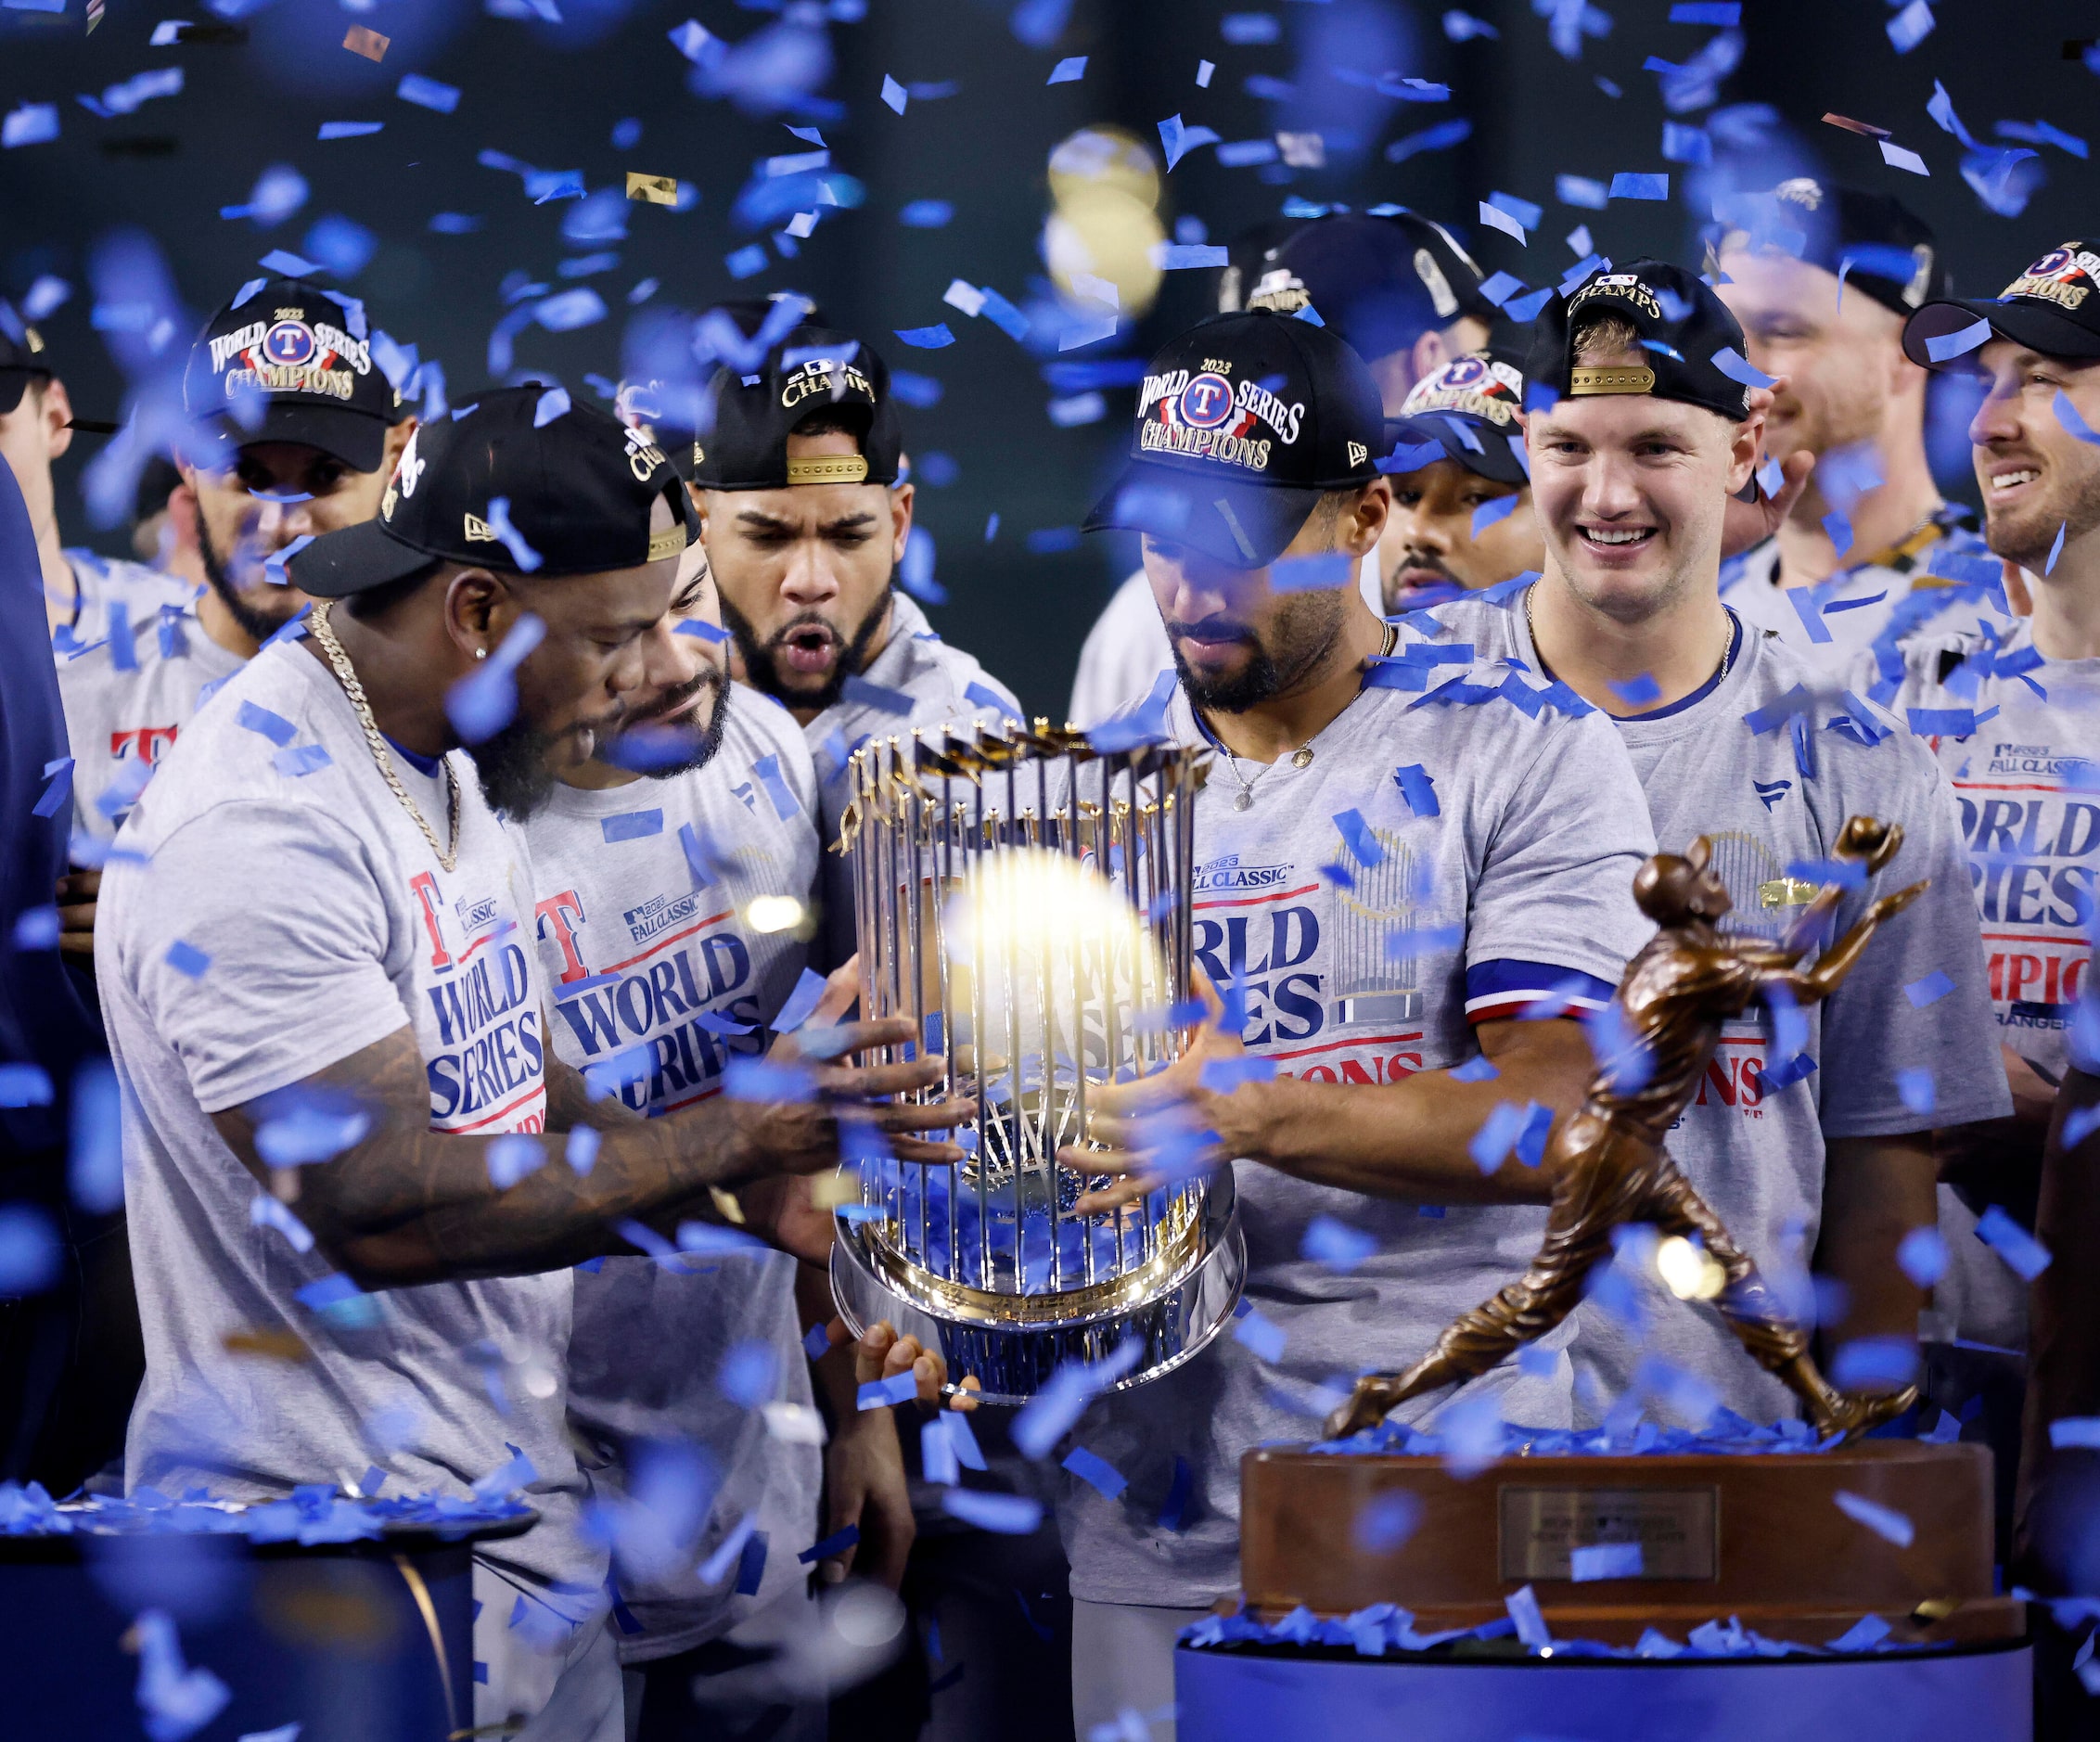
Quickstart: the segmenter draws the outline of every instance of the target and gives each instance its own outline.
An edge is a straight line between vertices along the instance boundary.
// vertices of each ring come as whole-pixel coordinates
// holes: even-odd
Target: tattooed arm
[[[490,1136],[457,1135],[429,1130],[429,1088],[414,1032],[407,1026],[282,1092],[212,1116],[223,1137],[246,1167],[290,1203],[331,1261],[363,1286],[378,1287],[541,1272],[621,1248],[610,1222],[697,1213],[713,1189],[829,1169],[838,1159],[836,1107],[928,1087],[941,1079],[942,1060],[866,1067],[800,1060],[787,1043],[774,1052],[775,1062],[794,1061],[815,1080],[816,1099],[762,1105],[719,1096],[653,1121],[607,1120],[606,1103],[590,1104],[575,1073],[549,1066],[550,1113],[601,1125],[601,1145],[587,1174],[568,1167],[558,1140],[545,1140],[546,1161],[508,1188],[497,1189],[489,1174]],[[282,1097],[348,1098],[365,1110],[370,1124],[358,1142],[324,1164],[275,1172],[257,1155],[253,1134]],[[907,1134],[965,1123],[975,1112],[967,1103],[879,1105],[865,1109],[903,1159],[958,1161],[957,1147]],[[908,1019],[844,1024],[842,1058],[912,1038]]]

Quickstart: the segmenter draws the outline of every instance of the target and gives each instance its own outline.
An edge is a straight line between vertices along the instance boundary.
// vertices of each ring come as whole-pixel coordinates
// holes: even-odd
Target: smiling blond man
[[[1616,721],[1645,794],[1658,844],[1673,852],[1706,836],[1734,905],[1727,928],[1776,934],[1814,893],[1844,820],[1859,813],[1901,825],[1906,839],[1894,868],[1848,892],[1836,923],[1850,926],[1878,890],[1930,877],[1929,893],[1881,934],[1853,977],[1820,1009],[1759,1013],[1727,1024],[1709,1079],[1669,1137],[1670,1153],[1767,1275],[1825,1279],[1824,1332],[1841,1383],[1873,1390],[1907,1382],[1921,1292],[1895,1262],[1904,1233],[1936,1221],[1931,1130],[2004,1110],[2006,1092],[1992,1049],[1980,946],[1966,898],[1953,801],[1925,748],[1857,696],[1820,697],[1807,663],[1723,605],[1717,587],[1728,502],[1760,462],[1764,403],[1746,384],[1741,329],[1709,287],[1686,270],[1645,259],[1588,279],[1542,312],[1527,374],[1534,391],[1526,432],[1545,569],[1539,583],[1457,600],[1410,619],[1431,635],[1556,679]],[[1651,1274],[1623,1315],[1586,1304],[1575,1346],[1578,1403],[1592,1409],[1634,1387],[1659,1411],[1672,1387],[1652,1358],[1692,1372],[1725,1404],[1759,1421],[1795,1412],[1783,1387],[1743,1359],[1717,1314],[1673,1300]],[[1814,1297],[1801,1286],[1787,1303],[1805,1315]]]

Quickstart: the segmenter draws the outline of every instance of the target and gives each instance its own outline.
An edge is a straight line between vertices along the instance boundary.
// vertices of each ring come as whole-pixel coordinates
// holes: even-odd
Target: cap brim
[[[2042,302],[2025,298],[2009,301],[1988,299],[1947,299],[1922,304],[1905,324],[1901,339],[1909,360],[1927,369],[1943,369],[1959,365],[1961,356],[1934,361],[1927,342],[1966,328],[1979,319],[1989,323],[1994,335],[2048,356],[2080,360],[2100,359],[2100,336]]]
[[[1388,455],[1397,448],[1433,442],[1440,446],[1445,457],[1475,474],[1498,482],[1521,486],[1529,484],[1529,477],[1510,446],[1511,440],[1522,439],[1492,424],[1455,413],[1426,413],[1387,422]],[[1455,424],[1462,422],[1480,444],[1478,452],[1467,445]]]
[[[1114,529],[1142,532],[1166,542],[1184,544],[1231,567],[1255,570],[1274,563],[1296,537],[1325,493],[1316,487],[1248,485],[1148,462],[1132,461],[1082,525],[1086,532]]]
[[[288,559],[285,566],[289,583],[313,597],[339,599],[405,578],[438,559],[391,536],[381,521],[372,520],[322,534]]]
[[[287,442],[313,447],[361,473],[378,472],[383,461],[389,423],[377,416],[342,407],[280,401],[267,404],[261,428],[251,430],[223,416],[210,426],[222,447],[231,450],[266,442]]]

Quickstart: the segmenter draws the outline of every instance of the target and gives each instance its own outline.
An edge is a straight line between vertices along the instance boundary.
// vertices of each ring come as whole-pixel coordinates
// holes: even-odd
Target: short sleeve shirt
[[[1850,926],[1873,896],[1929,877],[1928,893],[1882,929],[1832,998],[1804,1011],[1806,1044],[1788,1059],[1774,1057],[1772,1024],[1758,1007],[1727,1023],[1698,1094],[1668,1137],[1670,1155],[1761,1268],[1775,1275],[1799,1275],[1820,1228],[1826,1139],[1910,1133],[2004,1111],[2005,1087],[1991,1047],[1980,949],[1966,899],[1953,800],[1922,747],[1868,702],[1816,694],[1816,674],[1773,634],[1738,626],[1727,673],[1673,707],[1616,723],[1642,783],[1659,847],[1679,853],[1703,834],[1734,901],[1730,929],[1773,938],[1817,891],[1812,863],[1826,860],[1848,816],[1859,813],[1902,824],[1905,844],[1875,881],[1841,904],[1837,923]],[[1678,1301],[1655,1285],[1642,1298],[1646,1334],[1640,1343],[1595,1303],[1584,1306],[1574,1354],[1586,1407],[1623,1393],[1645,1350],[1698,1376],[1737,1412],[1761,1422],[1796,1412],[1791,1393],[1753,1364],[1709,1308]],[[1518,593],[1500,602],[1478,596],[1438,607],[1408,621],[1541,669]],[[1929,1071],[1934,1103],[1926,1113],[1906,1103],[1904,1071]]]
[[[1907,646],[1901,682],[1891,685],[1890,709],[1939,761],[1959,802],[1958,824],[1986,957],[1989,994],[2003,1043],[2056,1080],[2066,1069],[2070,1021],[2089,967],[2100,842],[2100,660],[2047,660],[2033,645],[2031,620],[2021,619],[2000,634],[1982,631],[1922,638]]]
[[[551,1028],[557,1057],[580,1070],[594,1070],[628,1107],[652,1117],[717,1095],[728,1059],[762,1051],[767,1023],[797,984],[808,952],[791,930],[757,932],[744,917],[752,897],[774,893],[809,899],[817,861],[815,775],[799,726],[775,701],[736,686],[719,751],[701,770],[595,790],[561,786],[526,826],[536,890],[535,942],[554,1005]],[[731,1352],[756,1348],[774,1374],[771,1401],[813,1406],[794,1296],[796,1260],[770,1251],[659,1262],[610,1256],[577,1272],[570,1381],[570,1420],[593,1449],[595,1484],[623,1492],[633,1483],[624,1448],[639,1440],[678,1441],[703,1450],[720,1479],[709,1519],[690,1552],[670,1567],[621,1567],[619,1589],[638,1633],[618,1634],[622,1659],[638,1662],[681,1652],[719,1635],[807,1576],[794,1557],[814,1539],[821,1466],[815,1447],[769,1439],[763,1414],[727,1396],[719,1383]],[[735,1572],[706,1584],[695,1569],[751,1513],[769,1547],[759,1590],[739,1595]],[[701,882],[685,846],[687,829],[719,870]]]
[[[1633,770],[1607,721],[1574,698],[1549,704],[1526,685],[1518,700],[1499,692],[1509,668],[1458,665],[1430,693],[1368,687],[1295,758],[1233,770],[1221,753],[1196,801],[1194,926],[1197,960],[1227,997],[1244,1002],[1247,1049],[1307,1080],[1374,1085],[1462,1064],[1477,1051],[1471,1027],[1556,992],[1581,1010],[1607,998],[1628,957],[1651,930],[1632,902],[1633,876],[1653,845]],[[1544,1233],[1543,1207],[1417,1204],[1317,1185],[1243,1159],[1234,1171],[1248,1264],[1246,1300],[1286,1336],[1281,1359],[1272,1364],[1228,1333],[1176,1372],[1097,1403],[1080,1427],[1082,1442],[1125,1475],[1131,1487],[1113,1502],[1076,1482],[1060,1514],[1076,1595],[1094,1601],[1197,1605],[1236,1583],[1239,1456],[1266,1440],[1311,1438],[1358,1372],[1402,1369],[1427,1352],[1446,1325],[1522,1273]],[[1474,1382],[1514,1420],[1544,1426],[1568,1417],[1566,1384],[1530,1379],[1512,1364]],[[1325,1214],[1371,1235],[1377,1249],[1345,1275],[1303,1255],[1307,1227]],[[1179,1458],[1189,1469],[1186,1512],[1178,1530],[1158,1523]],[[1177,689],[1166,718],[1176,739],[1201,743],[1205,733]],[[1410,1407],[1416,1420],[1450,1401],[1441,1395]],[[1243,778],[1253,789],[1247,809],[1234,808]]]
[[[221,1138],[210,1116],[286,1088],[406,1027],[426,1066],[433,1131],[484,1134],[541,1132],[546,1118],[543,980],[531,941],[532,895],[511,829],[484,803],[469,762],[455,753],[460,826],[455,868],[449,872],[381,775],[345,692],[301,639],[273,645],[238,672],[161,760],[149,792],[123,826],[100,894],[96,958],[102,1001],[126,1111],[122,1135],[128,1221],[147,1366],[127,1440],[126,1484],[174,1493],[195,1485],[237,1498],[279,1497],[298,1483],[343,1481],[378,1465],[391,1489],[459,1494],[521,1448],[539,1472],[526,1496],[544,1518],[527,1535],[486,1547],[481,1558],[547,1596],[587,1607],[604,1580],[604,1557],[578,1531],[583,1482],[562,1426],[570,1273],[389,1288],[347,1311],[321,1311],[299,1297],[333,1270],[320,1248],[300,1253],[279,1230],[250,1220],[259,1185]],[[447,824],[444,782],[396,759],[402,785],[442,839]],[[290,1334],[313,1352],[299,1363],[242,1351],[242,1345]]]

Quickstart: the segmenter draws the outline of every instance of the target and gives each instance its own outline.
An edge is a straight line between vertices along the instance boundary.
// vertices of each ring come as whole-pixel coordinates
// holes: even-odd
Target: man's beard
[[[2051,470],[2047,496],[1994,515],[1985,508],[1985,543],[1993,555],[2014,562],[2036,576],[2044,576],[2060,530],[2067,544],[2083,536],[2100,522],[2100,479],[2068,479],[2060,463]],[[2000,462],[2001,469],[2012,469],[2018,462]]]
[[[706,766],[720,750],[731,707],[731,684],[723,672],[711,668],[673,692],[652,716],[634,721],[599,752],[599,760],[658,780],[693,773]],[[666,717],[676,712],[711,685],[715,697],[699,725],[664,724]]]
[[[1275,656],[1252,631],[1243,631],[1237,638],[1251,650],[1245,665],[1234,674],[1212,676],[1195,672],[1182,654],[1181,638],[1201,625],[1171,621],[1166,627],[1180,683],[1194,704],[1217,712],[1242,713],[1287,691],[1325,658],[1343,628],[1345,608],[1341,595],[1300,595],[1277,614],[1274,626],[1284,652]]]
[[[249,602],[233,584],[225,565],[214,545],[204,517],[200,511],[195,519],[200,560],[212,589],[239,629],[258,645],[266,642],[296,614],[297,607],[289,605],[275,614],[263,612]],[[288,600],[289,589],[277,589],[286,593]]]
[[[475,767],[479,784],[489,807],[513,821],[521,823],[543,809],[557,782],[551,758],[561,738],[536,729],[519,715],[486,739],[466,747]]]
[[[816,611],[800,612],[765,642],[760,640],[754,626],[731,604],[725,589],[718,589],[724,624],[734,635],[749,684],[788,706],[822,711],[838,703],[849,677],[860,674],[891,603],[895,584],[892,577],[854,631],[821,687],[813,690],[791,687],[784,679],[775,652],[794,631],[814,624],[831,627]]]

